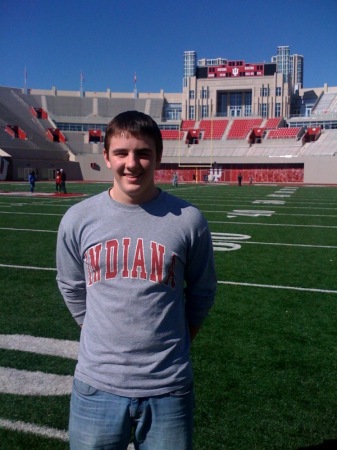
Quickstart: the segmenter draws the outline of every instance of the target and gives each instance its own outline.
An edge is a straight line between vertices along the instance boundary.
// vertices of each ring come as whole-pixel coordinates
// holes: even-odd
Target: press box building
[[[213,117],[226,117],[230,118],[241,117],[281,117],[290,115],[292,87],[292,80],[289,70],[285,77],[284,72],[277,72],[277,62],[265,63],[248,62],[243,60],[229,60],[221,58],[211,59],[201,59],[197,62],[196,52],[187,50],[184,54],[184,71],[182,101],[182,118],[190,120],[200,120]]]

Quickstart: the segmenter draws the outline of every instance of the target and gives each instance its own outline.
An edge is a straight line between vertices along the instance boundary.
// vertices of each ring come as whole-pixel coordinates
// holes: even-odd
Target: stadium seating
[[[279,127],[281,122],[283,121],[283,119],[278,117],[279,118],[271,118],[267,119],[267,120],[264,126],[265,129],[268,130],[274,129]]]
[[[31,106],[30,111],[34,117],[35,117],[39,119],[48,119],[48,114],[44,109],[39,107],[35,107]]]
[[[63,116],[65,115],[69,117],[73,116],[80,117],[91,115],[93,111],[92,102],[91,98],[70,97],[56,96],[46,96],[45,98],[47,106],[47,110],[54,116]]]
[[[184,134],[182,131],[176,130],[161,130],[161,132],[163,140],[181,140]]]
[[[319,137],[319,140],[306,143],[303,147],[301,154],[303,156],[337,156],[337,130],[322,130]]]
[[[267,135],[267,139],[282,139],[295,138],[299,137],[300,132],[302,128],[300,127],[292,127],[288,128],[279,128],[272,130],[269,131]]]
[[[48,128],[46,134],[47,138],[51,140],[52,142],[56,142],[65,143],[66,139],[63,133],[57,128]]]
[[[65,154],[66,150],[57,143],[49,141],[46,137],[46,133],[51,124],[48,120],[43,119],[41,120],[36,117],[32,116],[31,105],[26,102],[19,90],[8,88],[0,88],[0,109],[1,127],[4,131],[1,135],[0,145],[10,148],[16,148],[18,147],[30,149],[38,149],[46,152],[55,151],[59,151]],[[11,136],[5,131],[7,124],[14,128],[18,126],[21,132],[16,136]],[[17,139],[20,137],[25,137],[22,139]],[[33,98],[33,104],[36,105]]]
[[[194,120],[183,120],[181,124],[181,130],[184,131],[188,131],[189,129],[193,129],[195,125],[196,121]]]
[[[324,93],[320,98],[318,102],[315,106],[312,111],[312,113],[317,114],[324,114],[337,111],[337,94],[335,93]]]
[[[262,117],[257,119],[235,119],[232,124],[229,130],[227,137],[227,139],[245,139],[252,128],[256,128],[261,126],[263,121]]]
[[[72,132],[68,131],[64,132],[67,142],[67,144],[73,154],[78,155],[101,153],[103,152],[103,141],[97,142],[90,142],[90,132],[85,133],[83,132]]]
[[[222,139],[223,136],[225,131],[228,124],[228,120],[218,119],[220,120],[205,120],[205,119],[200,121],[200,123],[199,127],[202,132],[204,130],[203,138],[204,140],[209,139]]]
[[[0,148],[5,156],[19,162],[17,166],[27,168],[39,164],[39,175],[46,180],[53,176],[53,167],[65,167],[69,176],[71,166],[81,165],[82,176],[91,180],[92,173],[86,162],[89,155],[94,157],[88,162],[102,167],[99,159],[103,152],[104,129],[114,115],[126,110],[136,109],[150,115],[155,118],[160,128],[164,142],[163,165],[168,164],[204,164],[214,160],[219,164],[237,163],[252,164],[261,159],[272,158],[301,158],[308,156],[330,156],[337,155],[337,132],[329,122],[326,127],[308,117],[297,121],[287,118],[242,117],[218,117],[199,120],[178,120],[168,119],[164,98],[136,98],[120,94],[111,97],[108,93],[88,93],[83,97],[70,93],[37,91],[27,94],[20,89],[0,87]],[[17,169],[15,175],[20,180],[23,175],[23,168],[20,173]],[[336,101],[330,98],[330,109]]]
[[[274,146],[270,145],[256,145],[250,149],[246,156],[251,156],[258,157],[265,156],[270,158],[273,157],[284,157],[282,158],[296,157],[300,156],[302,149],[302,145],[275,145]]]
[[[26,139],[27,137],[27,136],[24,130],[23,130],[17,125],[13,125],[7,124],[5,128],[5,131],[13,138],[22,139]]]

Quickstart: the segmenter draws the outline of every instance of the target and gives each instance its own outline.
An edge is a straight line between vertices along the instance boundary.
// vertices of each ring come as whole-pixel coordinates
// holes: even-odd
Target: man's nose
[[[126,166],[129,167],[133,167],[137,165],[137,158],[135,154],[131,152],[130,152],[127,157]]]

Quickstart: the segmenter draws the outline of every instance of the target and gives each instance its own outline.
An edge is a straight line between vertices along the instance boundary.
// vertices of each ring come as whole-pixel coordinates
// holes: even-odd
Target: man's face
[[[154,141],[150,138],[145,136],[138,139],[126,132],[120,134],[111,138],[110,145],[108,152],[104,151],[104,158],[107,166],[111,171],[114,178],[114,185],[110,192],[113,199],[121,203],[132,204],[139,204],[147,202],[153,199],[158,193],[154,183],[154,175],[155,169],[159,167],[161,158],[157,156]]]

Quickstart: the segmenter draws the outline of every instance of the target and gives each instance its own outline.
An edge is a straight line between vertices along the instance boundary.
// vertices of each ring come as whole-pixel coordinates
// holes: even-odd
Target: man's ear
[[[155,169],[158,170],[160,166],[162,157],[162,154],[161,154],[157,156]]]
[[[103,154],[106,165],[109,169],[111,168],[111,164],[109,160],[109,155],[107,151],[105,150],[104,149]]]

